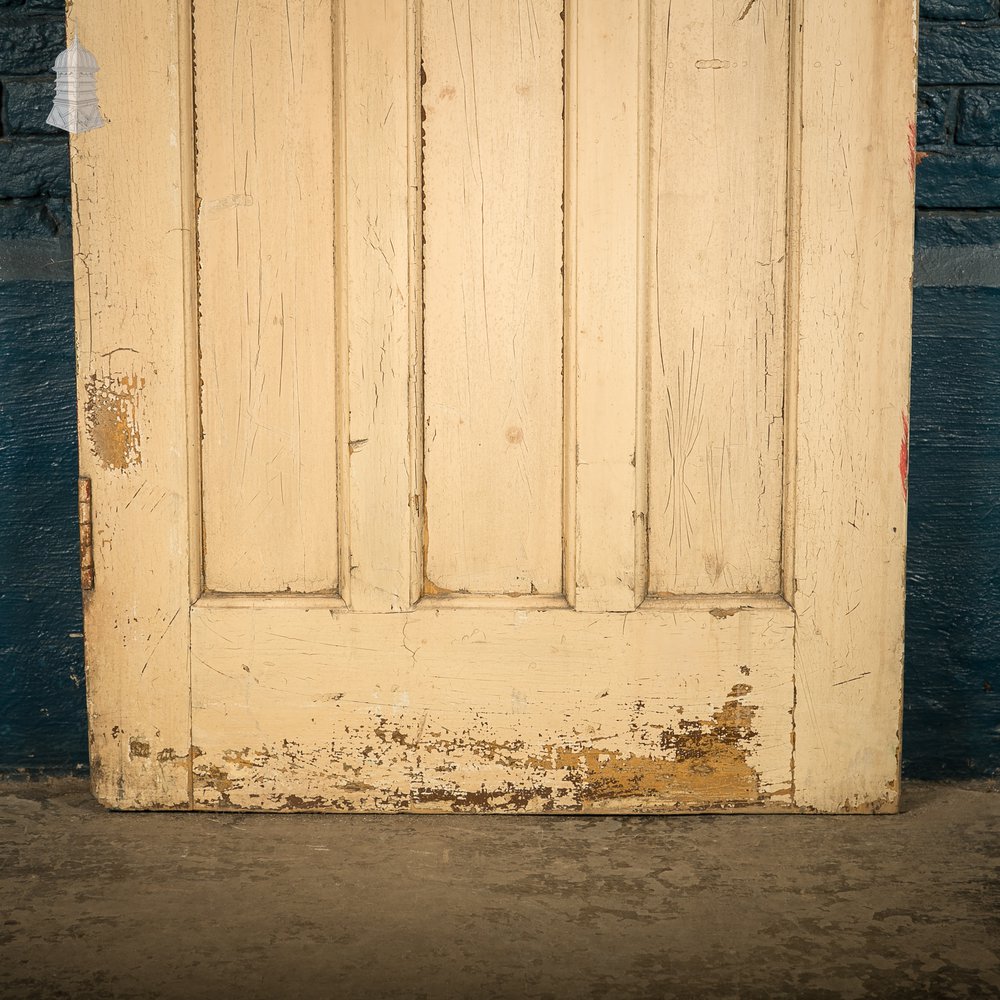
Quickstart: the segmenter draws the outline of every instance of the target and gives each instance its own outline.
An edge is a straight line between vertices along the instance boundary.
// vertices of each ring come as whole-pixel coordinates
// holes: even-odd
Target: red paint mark
[[[908,458],[909,436],[909,425],[908,418],[905,411],[901,411],[901,415],[903,431],[900,449],[899,467],[904,501],[908,501]]]
[[[917,141],[916,122],[912,119],[908,124],[908,142],[909,156],[910,178],[912,183],[915,179],[916,168],[919,161],[916,147]]]

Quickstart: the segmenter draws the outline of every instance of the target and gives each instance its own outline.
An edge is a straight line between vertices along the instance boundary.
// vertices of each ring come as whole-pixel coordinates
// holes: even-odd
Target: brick
[[[919,148],[942,145],[949,141],[950,122],[949,116],[952,100],[953,88],[921,88],[918,93],[917,118],[917,134]]]
[[[54,227],[56,235],[64,237],[69,237],[71,233],[71,215],[70,202],[68,197],[52,198],[46,200],[45,207]]]
[[[42,74],[50,71],[58,54],[65,46],[65,24],[61,18],[5,18],[0,15],[0,70],[5,74]]]
[[[4,100],[5,130],[8,135],[61,134],[59,130],[45,123],[51,109],[54,96],[54,77],[38,79],[26,79],[10,78],[2,82]]]
[[[966,25],[928,23],[923,25],[919,42],[919,78],[922,85],[945,84],[1000,84],[1000,22],[980,25]]]
[[[916,203],[920,208],[1000,208],[1000,150],[964,148],[951,151],[933,151],[926,154],[918,165]]]
[[[918,249],[941,247],[981,247],[1000,248],[1000,211],[951,211],[929,210],[916,212],[916,225],[915,244]]]
[[[967,88],[961,94],[955,141],[962,145],[989,146],[1000,146],[1000,88]]]
[[[0,241],[46,238],[58,235],[59,226],[44,202],[35,199],[0,201]]]
[[[998,16],[998,0],[920,0],[920,17],[939,20],[985,20]]]
[[[0,14],[7,13],[48,13],[64,15],[66,5],[65,0],[0,0]]]
[[[25,138],[21,139],[0,139],[0,198],[28,198],[43,195],[69,195],[68,144],[66,140],[42,138]]]

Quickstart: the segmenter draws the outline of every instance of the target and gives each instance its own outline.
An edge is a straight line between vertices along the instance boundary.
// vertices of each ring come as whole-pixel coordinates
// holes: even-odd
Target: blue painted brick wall
[[[44,124],[53,96],[52,63],[65,44],[63,0],[0,0],[0,486],[0,772],[25,771],[65,772],[85,767],[87,756],[81,611],[77,564],[75,390],[70,244],[68,152],[66,135]]]
[[[911,419],[910,490],[904,729],[904,774],[926,777],[1000,774],[1000,557],[1000,138],[1000,0],[923,0],[920,5],[917,198]]]

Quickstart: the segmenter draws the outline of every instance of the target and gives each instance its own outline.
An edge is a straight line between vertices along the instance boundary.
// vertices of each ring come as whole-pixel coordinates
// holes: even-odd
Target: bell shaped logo
[[[93,54],[80,45],[78,36],[74,35],[73,43],[58,56],[53,67],[56,73],[56,94],[53,106],[46,123],[71,133],[79,133],[99,128],[106,124],[98,107],[96,88],[96,76],[99,66]]]

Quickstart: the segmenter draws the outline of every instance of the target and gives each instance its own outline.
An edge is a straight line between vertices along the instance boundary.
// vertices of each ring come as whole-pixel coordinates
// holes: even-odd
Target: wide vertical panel
[[[650,592],[665,593],[778,592],[779,584],[782,486],[786,164],[788,97],[788,0],[652,0],[652,240],[651,365],[649,508]]]
[[[413,391],[417,385],[418,275],[413,266],[419,251],[415,38],[415,5],[400,0],[377,6],[366,0],[345,0],[343,11],[342,131],[344,156],[338,206],[343,248],[339,272],[342,277],[341,326],[346,332],[349,406],[344,491],[348,498],[346,533],[349,570],[345,596],[356,611],[396,611],[406,608],[418,591],[418,525],[420,492]]]
[[[84,597],[92,784],[99,801],[118,808],[167,808],[188,806],[190,769],[189,560],[198,540],[189,502],[196,485],[189,479],[192,435],[188,417],[198,406],[192,383],[193,268],[189,21],[184,3],[156,0],[111,4],[96,0],[75,0],[71,13],[101,64],[101,106],[110,124],[71,139],[81,473],[92,480],[95,585]]]
[[[329,0],[262,0],[251,5],[234,0],[194,0],[194,41],[196,74],[198,219],[203,400],[203,475],[206,588],[228,592],[321,591],[337,587],[337,521],[333,213],[333,6]]]
[[[641,0],[602,0],[601,4],[575,2],[567,9],[569,67],[567,76],[569,165],[567,194],[568,388],[572,409],[570,437],[571,474],[576,484],[568,506],[571,529],[567,562],[572,576],[571,601],[581,611],[630,611],[641,601],[645,572],[637,563],[637,533],[644,534],[637,474],[646,457],[639,452],[640,281],[640,205],[643,93],[648,74]]]
[[[793,602],[796,614],[795,798],[799,806],[824,810],[892,810],[898,802],[898,761],[903,633],[911,261],[912,244],[915,9],[911,1],[873,4],[868,0],[843,0],[835,4],[802,4],[801,107],[801,209],[799,267]]]
[[[562,591],[562,353],[563,25],[561,0],[538,0],[534,3],[426,0],[422,14],[424,142],[424,423],[426,491],[426,591],[446,591],[553,594]]]

